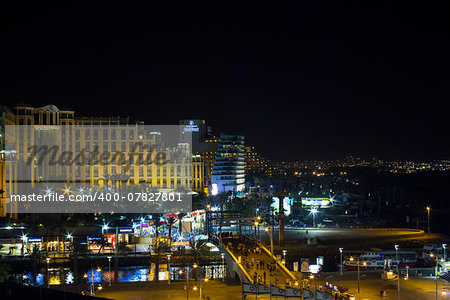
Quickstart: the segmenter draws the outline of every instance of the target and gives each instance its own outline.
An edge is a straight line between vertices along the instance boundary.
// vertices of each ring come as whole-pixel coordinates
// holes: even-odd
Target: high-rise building
[[[211,178],[212,186],[212,194],[232,191],[230,192],[238,193],[244,191],[245,185],[245,158],[244,137],[237,135],[220,135],[220,138]]]
[[[257,173],[259,173],[264,174],[268,176],[272,176],[272,170],[270,167],[268,162],[263,156],[256,152],[254,147],[252,146],[246,146],[245,149],[245,168],[246,174]]]

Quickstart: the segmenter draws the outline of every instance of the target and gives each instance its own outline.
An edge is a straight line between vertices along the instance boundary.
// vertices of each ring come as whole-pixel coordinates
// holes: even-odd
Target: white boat
[[[346,257],[344,263],[344,267],[347,269],[357,269],[358,265],[358,257],[359,261],[360,270],[369,269],[383,269],[385,266],[385,260],[389,260],[392,267],[400,266],[398,268],[403,268],[407,266],[412,267],[417,263],[418,255],[415,251],[397,250],[399,251],[366,251],[354,256]]]

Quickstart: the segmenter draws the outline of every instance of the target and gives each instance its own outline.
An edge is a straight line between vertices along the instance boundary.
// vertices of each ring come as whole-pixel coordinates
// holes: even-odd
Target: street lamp
[[[339,248],[340,256],[340,275],[344,274],[343,273],[343,248]]]
[[[47,279],[48,287],[49,289],[50,282],[49,267],[50,258],[48,257],[46,258],[47,264]]]
[[[284,262],[286,260],[286,256],[287,250],[282,250],[283,256],[283,257]]]
[[[426,207],[427,211],[428,227],[428,234],[430,234],[430,213],[431,207],[428,206]]]
[[[224,260],[225,254],[223,253],[221,253],[222,263],[222,272],[223,282],[225,282],[225,267]]]
[[[360,259],[358,256],[357,261],[357,266],[358,282],[358,297],[359,299],[360,291]],[[350,257],[350,261],[354,261],[354,258],[352,257]],[[363,264],[365,266],[368,264],[364,261]]]
[[[394,246],[396,253],[396,259],[398,265],[398,253],[399,245],[394,245]]]
[[[313,207],[315,208],[313,208],[310,210],[310,214],[312,214],[313,218],[313,228],[317,227],[316,226],[315,219],[316,215],[318,212],[317,208]]]
[[[109,273],[108,280],[109,282],[109,286],[111,286],[111,260],[112,256],[107,256],[108,260]]]
[[[436,260],[435,271],[436,290],[436,300],[438,299],[438,276],[439,260],[438,255],[436,255],[435,260]],[[433,257],[434,256],[433,253],[430,253],[430,257]]]
[[[444,258],[444,262],[446,262],[446,248],[447,244],[442,244],[443,249],[444,253],[443,258]]]
[[[266,227],[265,230],[267,232],[268,232],[270,239],[271,251],[271,255],[273,259],[273,242],[272,231],[268,228],[270,227]]]
[[[170,284],[170,278],[171,280],[170,275],[170,261],[171,255],[169,254],[167,255],[168,263],[168,284]]]

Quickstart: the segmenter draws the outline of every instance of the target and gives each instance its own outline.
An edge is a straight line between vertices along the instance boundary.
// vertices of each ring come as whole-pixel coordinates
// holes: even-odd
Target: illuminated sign
[[[303,208],[304,207],[316,207],[325,208],[330,207],[330,203],[331,203],[329,198],[321,197],[302,197],[301,199]]]
[[[101,237],[88,237],[88,241],[92,241],[101,240]]]
[[[35,243],[42,242],[42,238],[28,238],[28,242],[31,243]]]
[[[132,233],[134,232],[133,228],[119,228],[119,233]]]
[[[218,185],[215,183],[211,185],[211,193],[214,197],[215,196],[218,194]]]
[[[188,125],[185,126],[183,130],[183,132],[199,132],[199,128],[198,127],[194,122],[193,120],[190,120]]]
[[[286,216],[289,216],[291,212],[291,207],[293,204],[293,198],[288,197],[284,197],[283,202],[283,206],[284,212]],[[271,207],[274,208],[275,213],[279,213],[279,198],[277,197],[272,197],[273,204],[272,202]]]

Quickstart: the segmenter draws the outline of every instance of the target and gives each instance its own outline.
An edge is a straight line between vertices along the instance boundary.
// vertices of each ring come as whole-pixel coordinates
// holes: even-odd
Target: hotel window
[[[103,139],[108,139],[108,130],[107,129],[103,129]]]
[[[170,168],[170,176],[173,177],[174,177],[174,168],[172,165]]]
[[[111,152],[116,152],[116,144],[117,143],[113,142],[111,144]]]
[[[76,142],[75,145],[75,152],[80,152],[80,142]]]
[[[164,165],[163,167],[163,177],[166,177],[167,175],[167,169]]]
[[[129,131],[129,137],[130,141],[132,139],[134,139],[134,131],[135,130],[131,129]]]
[[[134,142],[129,142],[129,147],[128,151],[131,152],[133,151],[134,147]]]
[[[103,145],[103,151],[108,151],[108,142],[104,142]]]
[[[98,167],[94,167],[94,176],[93,174],[94,178],[98,178],[99,174],[98,176]]]
[[[85,139],[90,139],[90,130],[89,129],[85,129]]]
[[[126,139],[125,135],[125,131],[123,128],[121,131],[121,139],[124,140]]]
[[[180,177],[181,175],[181,166],[177,166],[177,177]]]
[[[97,140],[98,138],[98,129],[94,129],[93,132],[93,138]]]
[[[111,129],[111,139],[114,140],[116,139],[116,130],[115,129]]]
[[[125,142],[121,142],[121,147],[120,151],[125,152],[126,152],[126,143]]]
[[[152,167],[151,166],[147,166],[147,177],[151,177],[152,175]]]
[[[157,177],[160,177],[160,167],[155,168],[157,169]]]
[[[91,143],[87,142],[85,144],[85,151],[89,152],[90,150],[90,144]]]
[[[76,129],[75,132],[75,140],[79,140],[80,138],[80,129]]]
[[[143,177],[144,175],[144,171],[142,166],[140,166],[139,169],[139,177]]]

